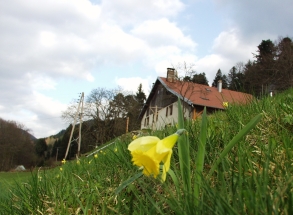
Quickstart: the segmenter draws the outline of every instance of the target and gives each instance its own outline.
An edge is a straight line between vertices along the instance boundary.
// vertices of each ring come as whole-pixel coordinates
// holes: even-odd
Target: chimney
[[[222,91],[222,80],[219,80],[218,83],[217,87],[219,92],[221,93]]]
[[[173,68],[167,68],[167,81],[170,82],[175,82],[175,77],[176,79],[175,74],[175,69]]]

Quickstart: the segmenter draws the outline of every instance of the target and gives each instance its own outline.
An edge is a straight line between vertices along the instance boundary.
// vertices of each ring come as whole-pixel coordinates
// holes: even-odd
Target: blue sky
[[[240,62],[246,62],[251,59],[261,41],[268,39],[275,41],[281,36],[293,37],[293,5],[290,0],[248,0],[244,1],[226,0],[94,0],[10,0],[12,1],[0,1],[0,118],[7,120],[14,120],[31,130],[32,134],[39,138],[52,135],[67,127],[69,123],[61,120],[61,114],[73,100],[78,98],[80,92],[84,92],[86,97],[93,89],[100,88],[114,89],[120,86],[126,91],[135,92],[139,84],[143,83],[143,89],[147,95],[158,76],[165,76],[167,67],[177,66],[185,62],[198,72],[205,72],[208,79],[211,83],[218,69],[227,74],[230,68]],[[185,75],[179,69],[179,75]]]

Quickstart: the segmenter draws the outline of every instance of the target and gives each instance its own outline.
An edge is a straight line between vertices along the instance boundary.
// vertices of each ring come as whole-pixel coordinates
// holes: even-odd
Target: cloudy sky
[[[62,113],[73,99],[78,99],[79,93],[84,92],[86,97],[92,89],[101,88],[115,89],[119,86],[128,91],[136,92],[138,85],[142,82],[144,92],[148,93],[152,84],[158,76],[165,76],[167,68],[185,62],[190,65],[192,64],[197,72],[205,72],[208,80],[212,82],[218,69],[227,74],[230,68],[238,62],[245,62],[249,59],[253,59],[252,55],[262,40],[270,39],[275,42],[280,36],[293,36],[293,7],[292,0],[247,0],[243,1],[227,0],[24,0],[1,0],[0,6],[0,118],[19,122],[31,130],[32,134],[39,138],[55,134],[69,125],[60,118]]]

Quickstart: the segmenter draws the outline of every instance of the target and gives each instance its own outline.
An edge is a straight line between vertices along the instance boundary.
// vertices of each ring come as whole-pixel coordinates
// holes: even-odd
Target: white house
[[[147,128],[156,129],[160,129],[169,124],[177,123],[178,115],[178,97],[180,98],[183,106],[184,117],[187,118],[194,119],[201,114],[205,106],[209,113],[219,110],[224,110],[228,105],[233,103],[244,104],[250,102],[253,97],[249,94],[223,89],[221,81],[219,81],[217,88],[190,82],[181,81],[177,79],[175,69],[169,68],[167,70],[167,77],[158,77],[152,88],[152,89],[140,114],[141,124],[141,129]]]

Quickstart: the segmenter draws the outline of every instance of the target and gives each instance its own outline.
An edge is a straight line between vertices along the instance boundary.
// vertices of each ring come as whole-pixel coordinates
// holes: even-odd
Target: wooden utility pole
[[[77,155],[78,157],[80,152],[81,136],[81,129],[82,119],[83,103],[84,97],[84,93],[82,92],[78,106],[74,119],[74,121],[72,125],[71,135],[70,136],[66,152],[64,159],[65,160],[66,160],[70,146],[71,146],[71,142],[75,126],[78,116],[79,116],[80,121],[79,134],[78,140],[79,138],[78,145],[78,150]]]
[[[58,156],[58,152],[60,147],[57,147],[56,160],[57,163]]]
[[[80,122],[79,131],[78,146],[77,157],[81,156],[80,155],[81,139],[81,130],[83,119],[82,121],[83,107],[84,94],[82,91],[82,97],[81,95],[82,100],[81,105],[81,110],[79,114]]]
[[[126,133],[128,133],[129,121],[129,117],[127,117],[126,120]]]

